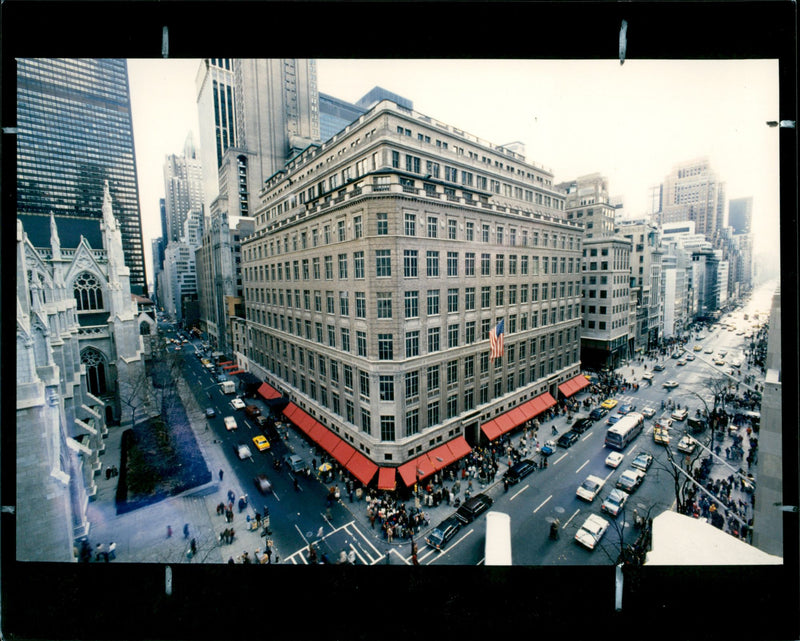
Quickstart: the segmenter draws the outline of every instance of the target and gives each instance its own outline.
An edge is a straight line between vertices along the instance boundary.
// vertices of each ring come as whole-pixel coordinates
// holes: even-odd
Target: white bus
[[[510,527],[510,516],[505,513],[494,511],[489,511],[486,516],[485,563],[486,566],[512,566],[511,538]]]
[[[635,412],[629,412],[616,423],[608,429],[605,439],[605,446],[622,451],[643,429],[644,417],[641,413]]]

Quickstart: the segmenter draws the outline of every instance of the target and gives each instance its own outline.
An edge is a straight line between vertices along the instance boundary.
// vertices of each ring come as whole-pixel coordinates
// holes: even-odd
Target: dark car
[[[587,430],[593,425],[593,421],[588,418],[580,418],[571,426],[571,431],[581,434]]]
[[[429,533],[425,540],[428,545],[440,552],[454,536],[461,527],[461,522],[454,514],[443,521]]]
[[[525,459],[516,463],[506,471],[503,478],[511,485],[515,484],[535,470],[535,465],[532,460]]]
[[[654,366],[653,365],[653,370],[656,371],[663,371],[665,370],[665,366],[659,363]]]
[[[208,418],[212,418],[216,416],[216,413],[214,408],[206,408],[205,413],[206,417]]]
[[[567,448],[576,442],[579,438],[579,434],[571,430],[561,436],[557,441],[558,446],[563,448]]]
[[[254,481],[257,488],[260,492],[265,494],[272,491],[272,485],[267,476],[262,474],[255,476]]]
[[[606,408],[598,407],[592,410],[589,415],[589,419],[596,421],[600,419],[608,413],[608,411]]]
[[[485,494],[481,493],[470,498],[461,505],[457,511],[455,516],[463,523],[468,523],[472,521],[479,515],[488,509],[493,504],[493,499]]]

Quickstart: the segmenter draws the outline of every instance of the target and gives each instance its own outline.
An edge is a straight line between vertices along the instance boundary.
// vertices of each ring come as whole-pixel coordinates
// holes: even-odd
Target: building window
[[[476,330],[476,321],[467,321],[465,324],[465,344],[471,344],[475,342]]]
[[[347,328],[340,328],[341,345],[341,349],[345,352],[350,352],[350,330]]]
[[[394,375],[379,375],[379,392],[381,401],[395,401],[394,384]]]
[[[481,256],[481,276],[490,276],[490,254],[484,252]]]
[[[376,277],[391,277],[391,250],[384,249],[382,250],[376,250]]]
[[[447,273],[448,277],[454,277],[458,276],[458,252],[447,252]]]
[[[377,213],[377,235],[388,235],[388,213]]]
[[[383,415],[380,417],[381,431],[381,441],[395,441],[395,418],[392,416],[387,416]]]
[[[475,276],[475,253],[471,252],[467,252],[465,255],[465,276],[470,277]]]
[[[429,394],[432,392],[438,391],[440,387],[440,370],[439,365],[436,365],[427,367],[427,390]]]
[[[357,279],[364,279],[364,251],[358,251],[354,253],[354,277]]]
[[[448,313],[454,313],[458,312],[458,296],[459,290],[456,288],[449,288],[447,296]]]
[[[427,216],[427,234],[428,238],[437,238],[437,234],[438,218],[435,216]]]
[[[447,398],[446,410],[446,414],[448,419],[453,418],[458,415],[457,405],[458,407],[458,397],[454,394]]]
[[[419,409],[417,408],[406,411],[406,436],[414,435],[419,433]]]
[[[416,215],[412,213],[405,213],[404,232],[406,236],[416,236]]]
[[[359,394],[362,400],[368,401],[370,397],[370,393],[369,374],[363,370],[359,370]]]
[[[495,257],[495,272],[497,276],[504,276],[504,254],[497,254]]]
[[[439,277],[439,251],[426,251],[427,277]]]
[[[377,304],[377,317],[380,319],[392,319],[392,296],[391,292],[376,292]]]
[[[418,250],[404,250],[404,277],[408,278],[417,277],[418,275]]]
[[[419,316],[419,296],[417,291],[408,291],[404,293],[405,301],[405,319],[416,318]]]
[[[419,331],[415,330],[406,332],[405,337],[405,352],[406,358],[409,358],[419,356]]]
[[[465,232],[466,240],[470,242],[474,242],[474,222],[468,221],[465,224]]]
[[[465,311],[475,311],[475,287],[466,287],[465,290]]]
[[[362,237],[363,233],[362,221],[362,217],[360,215],[354,217],[354,238],[358,239]]]
[[[481,309],[490,309],[490,286],[481,286]]]
[[[366,333],[362,331],[356,331],[357,345],[357,352],[358,356],[363,357],[367,357],[367,346]]]
[[[457,324],[448,325],[448,348],[453,348],[458,346],[458,330],[459,326]]]
[[[427,333],[427,339],[428,353],[432,353],[441,350],[440,341],[440,328],[428,328]]]
[[[417,398],[419,394],[419,372],[415,370],[411,372],[406,372],[405,377],[405,397],[407,401]]]
[[[356,314],[356,318],[362,319],[366,318],[366,301],[364,292],[355,292]]]
[[[337,223],[337,227],[338,241],[343,243],[345,240],[345,221],[340,219]]]
[[[438,424],[440,419],[439,408],[439,402],[435,401],[428,404],[427,413],[428,411],[428,428]]]
[[[344,291],[339,291],[340,309],[340,315],[344,317],[349,317],[349,303],[348,292]]]
[[[447,223],[448,233],[448,239],[456,240],[457,236],[457,221],[454,219],[448,219]]]
[[[364,408],[361,408],[361,413],[362,431],[368,434],[371,434],[371,416],[370,411]]]
[[[338,263],[339,279],[347,279],[348,275],[347,262],[347,254],[338,254]]]
[[[440,291],[438,290],[428,290],[427,295],[427,313],[429,316],[433,315],[437,315],[440,313],[439,306],[439,295]]]
[[[102,286],[96,277],[88,272],[83,272],[76,277],[73,287],[74,295],[77,305],[77,311],[98,310],[104,309]]]
[[[393,334],[378,334],[378,350],[379,360],[393,360]]]

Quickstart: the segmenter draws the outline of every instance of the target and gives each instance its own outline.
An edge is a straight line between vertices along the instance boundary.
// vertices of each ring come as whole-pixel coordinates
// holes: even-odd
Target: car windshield
[[[582,487],[590,491],[593,491],[597,489],[598,485],[596,482],[587,479],[583,482]]]

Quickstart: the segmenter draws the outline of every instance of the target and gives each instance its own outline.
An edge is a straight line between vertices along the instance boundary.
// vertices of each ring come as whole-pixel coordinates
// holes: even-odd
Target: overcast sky
[[[675,164],[705,155],[719,178],[727,183],[727,198],[754,197],[754,251],[773,254],[779,238],[779,189],[778,130],[766,126],[766,121],[778,119],[778,63],[774,60],[644,61],[628,60],[621,67],[619,61],[473,60],[319,60],[317,67],[319,91],[353,103],[377,84],[412,101],[415,110],[495,144],[523,141],[527,160],[553,170],[556,183],[598,171],[608,178],[611,195],[622,197],[627,215],[638,216],[649,212],[648,189],[664,180]],[[163,165],[166,154],[181,153],[189,129],[199,145],[195,81],[200,60],[129,60],[133,122],[148,278],[152,278],[150,240],[160,235],[158,200],[164,196]]]

